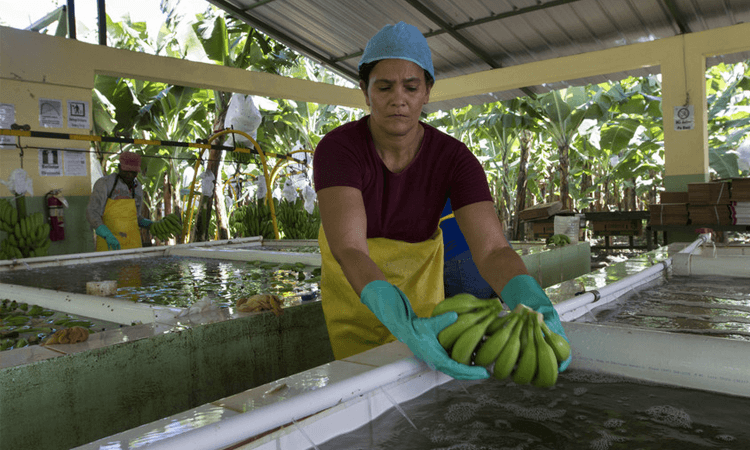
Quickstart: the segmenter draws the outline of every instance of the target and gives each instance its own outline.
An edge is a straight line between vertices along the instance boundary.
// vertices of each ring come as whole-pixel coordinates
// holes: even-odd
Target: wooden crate
[[[532,229],[535,238],[544,238],[552,236],[554,233],[554,222],[532,222]]]
[[[528,221],[536,219],[542,219],[550,217],[562,210],[562,203],[558,201],[556,202],[539,204],[526,209],[520,212],[519,215],[520,220],[524,221]]]

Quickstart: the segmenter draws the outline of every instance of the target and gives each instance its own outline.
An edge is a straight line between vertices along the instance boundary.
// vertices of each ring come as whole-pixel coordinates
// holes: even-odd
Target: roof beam
[[[455,30],[452,25],[445,21],[434,12],[421,3],[419,0],[407,0],[407,3],[440,27],[442,31],[446,32],[457,41],[485,62],[492,68],[498,68],[502,66],[495,61],[492,57]]]
[[[680,11],[673,0],[663,0],[665,5],[668,9],[671,16],[677,25],[680,30],[680,34],[687,34],[691,32],[688,25]]]
[[[536,11],[578,2],[582,0],[554,0],[544,3],[540,3],[529,7],[516,9],[505,13],[497,14],[456,25],[441,28],[424,35],[427,38],[451,32],[449,29],[455,32],[462,29],[480,25]],[[363,51],[352,53],[335,58],[335,61],[341,61],[361,56]],[[408,2],[412,5],[412,0]]]
[[[454,27],[444,20],[431,10],[424,5],[418,0],[406,0],[410,5],[426,17],[438,25],[442,31],[446,32],[463,46],[476,55],[486,63],[493,69],[501,68],[503,66],[480,48],[474,44],[461,34]],[[520,90],[533,99],[536,95],[529,87],[523,87]],[[566,0],[569,1],[578,1],[576,0]]]

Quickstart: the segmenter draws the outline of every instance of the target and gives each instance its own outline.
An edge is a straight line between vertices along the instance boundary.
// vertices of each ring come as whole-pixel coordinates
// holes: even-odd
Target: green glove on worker
[[[106,225],[102,224],[95,229],[95,233],[106,241],[109,250],[120,250],[120,244],[116,237],[111,232]]]
[[[138,220],[138,223],[139,227],[148,229],[154,222],[150,220],[145,218],[142,218]]]
[[[501,299],[511,310],[520,303],[529,307],[535,311],[543,314],[544,320],[549,329],[563,337],[569,341],[561,324],[559,317],[550,300],[541,287],[534,278],[529,275],[517,275],[509,281],[503,289],[500,295]],[[559,372],[563,372],[568,366],[572,359],[572,354],[566,360],[560,363]]]
[[[376,280],[366,285],[361,294],[361,302],[367,306],[398,340],[406,344],[416,357],[425,362],[432,368],[440,371],[456,379],[485,379],[489,377],[489,373],[484,367],[463,365],[453,360],[442,347],[437,338],[438,333],[457,320],[458,316],[455,312],[448,313],[431,318],[419,318],[413,310],[407,297],[400,289],[390,283],[380,280]]]

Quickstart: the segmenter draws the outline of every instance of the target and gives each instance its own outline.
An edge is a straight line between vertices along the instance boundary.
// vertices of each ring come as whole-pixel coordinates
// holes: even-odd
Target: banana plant
[[[588,117],[597,117],[604,108],[593,108],[589,111],[592,104],[592,95],[585,87],[572,87],[565,89],[550,92],[534,99],[530,98],[522,104],[525,113],[536,120],[545,133],[551,137],[557,147],[558,153],[560,199],[563,205],[563,209],[572,209],[573,205],[569,193],[569,172],[570,166],[569,149],[583,120]]]
[[[725,178],[738,177],[743,175],[739,167],[737,149],[745,140],[750,128],[750,98],[747,94],[750,90],[750,72],[746,63],[739,63],[731,67],[722,64],[713,67],[708,71],[710,78],[707,84],[709,125],[708,132],[710,168],[718,178]]]
[[[192,27],[205,52],[206,57],[216,64],[241,69],[252,69],[278,74],[282,67],[294,66],[297,62],[298,56],[285,47],[262,34],[244,22],[231,17],[227,18],[217,10],[210,11]],[[205,217],[210,217],[212,205],[216,206],[218,230],[219,238],[229,238],[228,221],[228,214],[226,210],[222,182],[222,166],[225,154],[221,151],[213,149],[209,153],[209,163],[207,169],[216,176],[215,202],[210,201],[214,198],[203,197],[198,210]],[[224,122],[232,92],[214,91],[214,112],[213,129],[224,129]],[[198,232],[203,240],[207,239],[207,226]],[[223,136],[211,143],[223,144],[225,140]],[[209,222],[203,219],[204,224]]]

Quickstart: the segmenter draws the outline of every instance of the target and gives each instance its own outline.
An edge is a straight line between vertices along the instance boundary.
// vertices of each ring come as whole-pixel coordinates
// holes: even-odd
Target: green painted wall
[[[266,313],[171,332],[154,337],[54,358],[0,371],[0,413],[0,449],[43,449],[47,450],[68,449],[175,414],[326,363],[333,360],[320,302],[312,302],[285,309],[281,317]]]
[[[666,191],[671,192],[688,192],[688,183],[699,182],[709,182],[708,174],[692,174],[690,175],[684,175],[664,176],[664,186]]]

